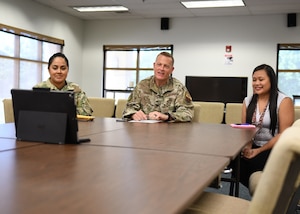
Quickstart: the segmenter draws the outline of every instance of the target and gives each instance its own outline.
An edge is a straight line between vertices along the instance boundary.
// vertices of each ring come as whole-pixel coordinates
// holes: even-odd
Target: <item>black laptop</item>
[[[13,89],[11,90],[13,105],[15,122],[16,134],[17,139],[23,141],[30,141],[50,143],[61,144],[71,143],[74,144],[78,143],[77,133],[78,131],[78,125],[76,115],[76,107],[73,92],[62,92],[46,90],[35,90]]]

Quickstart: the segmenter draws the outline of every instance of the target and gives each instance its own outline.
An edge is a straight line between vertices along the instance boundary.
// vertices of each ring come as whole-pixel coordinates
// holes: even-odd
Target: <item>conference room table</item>
[[[147,123],[116,122],[116,119],[110,118],[103,119],[97,118],[94,122],[91,122],[79,124],[79,130],[83,129],[85,131],[79,131],[79,137],[89,137],[91,140],[90,145],[94,145],[113,146],[133,148],[159,150],[177,152],[181,152],[229,157],[229,158],[233,159],[239,154],[241,149],[251,140],[255,133],[255,129],[243,129],[233,128],[229,125],[225,124],[193,123]],[[95,126],[99,127],[100,132],[95,134],[94,130]],[[85,129],[86,126],[91,127],[91,132]],[[105,122],[107,122],[108,126],[104,126]],[[115,122],[115,126],[111,125]]]
[[[205,189],[221,172],[224,168],[254,134],[253,130],[234,129],[227,125],[188,123],[156,123],[150,124],[122,122],[116,122],[116,118],[97,118],[92,122],[78,122],[79,130],[78,134],[79,138],[90,138],[91,142],[80,144],[49,144],[18,141],[13,135],[15,126],[11,124],[0,124],[0,169],[1,173],[0,186],[0,208],[2,213],[182,213]]]
[[[146,149],[171,151],[174,152],[184,152],[200,154],[223,156],[230,158],[233,169],[233,174],[232,178],[222,177],[221,180],[231,182],[229,193],[231,195],[239,196],[240,152],[247,142],[251,140],[255,133],[256,129],[243,129],[233,128],[229,125],[225,124],[189,123],[155,123],[151,124],[147,123],[125,122],[122,130],[119,125],[112,126],[113,120],[109,121],[110,128],[115,127],[115,131],[89,135],[92,133],[90,132],[85,133],[91,137],[91,144],[99,145]],[[95,120],[91,126],[101,126],[103,121]],[[97,140],[100,134],[103,140]],[[84,127],[86,124],[80,124]]]

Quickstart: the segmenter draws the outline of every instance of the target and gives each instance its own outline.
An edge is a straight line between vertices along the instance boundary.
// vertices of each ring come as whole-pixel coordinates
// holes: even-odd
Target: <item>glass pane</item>
[[[46,64],[42,64],[42,81],[43,81],[47,80],[50,76],[48,70],[48,65]]]
[[[300,72],[278,72],[278,84],[279,90],[286,94],[292,98],[294,97],[291,95],[300,95]]]
[[[21,61],[20,64],[20,88],[25,89],[30,89],[35,85],[40,82],[40,72],[41,70],[40,63],[36,63],[32,62]]]
[[[128,98],[130,94],[131,93],[120,93],[116,92],[115,95],[114,99],[117,101],[119,99],[128,99]]]
[[[109,68],[136,68],[137,64],[137,52],[135,51],[107,51],[106,54],[106,64],[105,66]]]
[[[8,59],[4,59],[0,58],[0,98],[1,102],[4,98],[11,98],[11,95],[10,90],[13,88],[17,88],[17,83],[16,78],[17,76],[15,71],[15,67],[14,60]]]
[[[114,89],[125,90],[130,86],[130,82],[136,82],[136,71],[120,70],[108,70],[106,71],[105,82],[105,89]]]
[[[128,99],[128,98],[130,94],[130,92],[122,93],[124,92],[114,92],[108,91],[110,92],[106,92],[105,95],[106,98],[112,98],[116,100],[116,104],[117,102],[117,100],[120,99]]]
[[[140,68],[153,68],[153,63],[155,62],[157,55],[161,52],[163,51],[161,50],[157,50],[145,51],[141,50],[140,53]],[[172,51],[167,51],[163,50],[166,52],[172,53],[170,52]]]
[[[39,60],[39,54],[38,47],[39,41],[37,40],[21,36],[20,39],[20,57],[25,59],[38,60]]]
[[[137,81],[140,81],[148,77],[153,75],[154,73],[154,71],[150,70],[152,71],[140,71],[139,74],[139,80]]]
[[[279,54],[278,69],[281,70],[296,70],[300,69],[300,50],[279,50]]]
[[[42,42],[42,61],[44,62],[48,62],[50,57],[54,54],[58,52],[61,52],[61,45],[59,45],[51,43],[46,42]]]
[[[0,32],[0,41],[4,41],[6,42],[1,42],[0,49],[0,55],[13,57],[14,55],[15,46],[14,44],[15,40],[15,36],[12,34],[1,31]]]

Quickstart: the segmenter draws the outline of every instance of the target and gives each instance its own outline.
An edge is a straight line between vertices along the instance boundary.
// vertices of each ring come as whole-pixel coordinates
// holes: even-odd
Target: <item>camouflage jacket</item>
[[[61,91],[74,91],[75,98],[75,102],[77,109],[77,114],[82,115],[91,116],[93,111],[90,105],[87,97],[85,93],[80,88],[76,83],[66,81],[66,85],[61,89],[60,90],[50,82],[50,78],[46,81],[44,81],[34,86],[34,87],[41,88],[50,88],[50,90]]]
[[[145,114],[149,114],[150,112],[157,111],[163,113],[169,113],[174,121],[183,122],[187,122],[192,120],[194,112],[194,108],[190,94],[185,86],[178,80],[174,78],[169,79],[166,85],[161,87],[157,87],[154,81],[154,75],[148,78],[143,80],[136,86],[134,90],[129,97],[126,107],[123,113],[123,118],[131,118],[132,114],[140,110],[142,110]]]

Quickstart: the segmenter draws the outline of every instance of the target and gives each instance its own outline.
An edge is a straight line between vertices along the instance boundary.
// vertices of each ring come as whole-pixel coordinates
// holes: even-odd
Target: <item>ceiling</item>
[[[31,0],[40,3],[48,7],[54,8],[58,10],[84,20],[122,19],[136,19],[159,18],[166,17],[170,18],[181,17],[192,17],[215,16],[231,16],[254,15],[300,13],[300,0],[244,0],[246,7],[225,8],[203,9],[186,9],[180,2],[180,0]],[[81,13],[73,9],[72,6],[101,6],[101,5],[105,6],[110,5],[121,5],[129,8],[129,12],[89,12]]]

